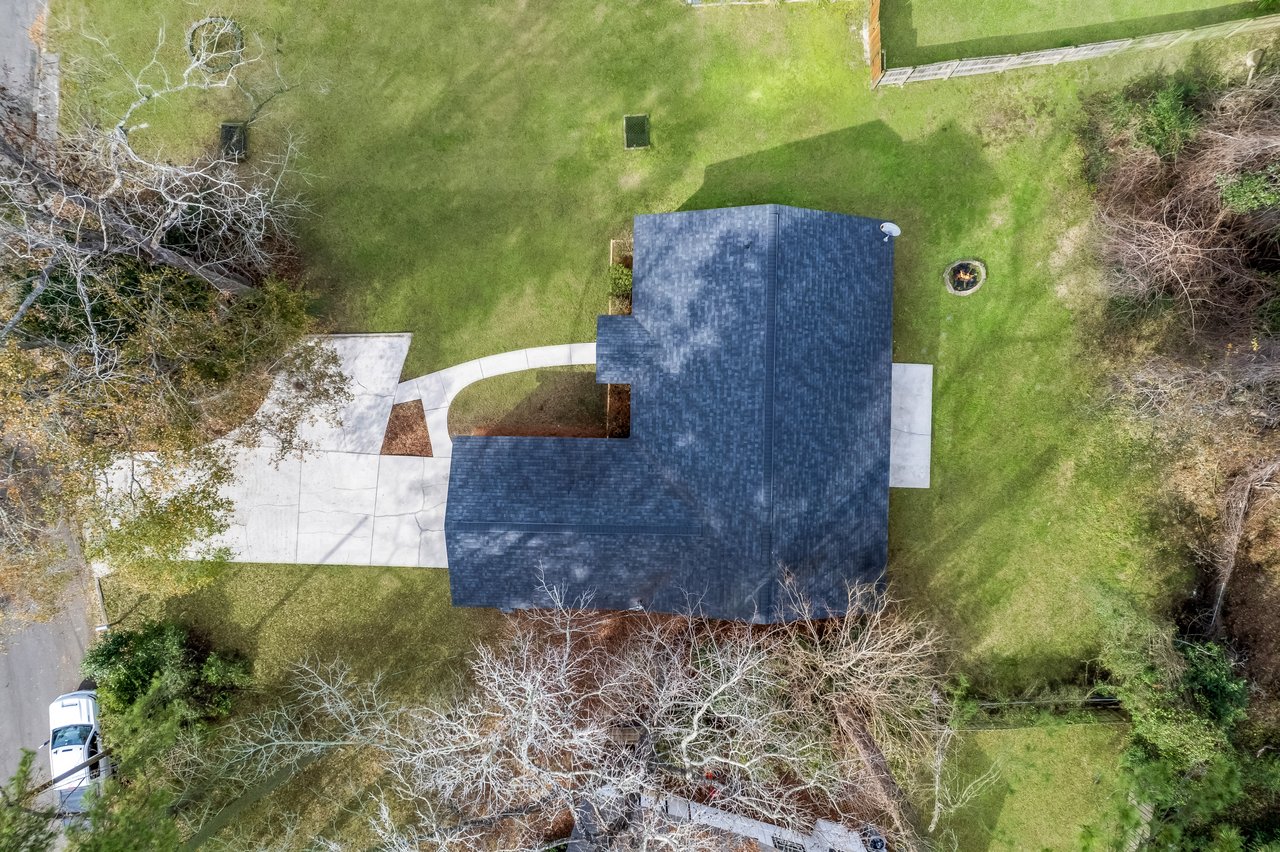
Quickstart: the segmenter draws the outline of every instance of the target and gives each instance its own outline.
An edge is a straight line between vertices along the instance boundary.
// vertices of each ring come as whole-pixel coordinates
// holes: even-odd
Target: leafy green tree
[[[92,795],[85,821],[74,823],[68,828],[67,835],[71,848],[77,852],[172,852],[180,847],[179,832],[170,812],[173,801],[172,793],[143,779],[127,786],[111,781],[104,784],[101,793]]]
[[[52,826],[53,810],[39,804],[32,783],[32,768],[36,753],[24,749],[16,772],[0,790],[0,848],[8,852],[46,852],[52,845],[57,834]]]
[[[201,648],[181,625],[165,622],[149,622],[135,630],[114,630],[87,651],[82,667],[85,675],[95,680],[104,712],[121,714],[145,700],[146,707],[168,707],[181,722],[223,718],[230,712],[233,693],[249,682],[249,665],[243,660]]]

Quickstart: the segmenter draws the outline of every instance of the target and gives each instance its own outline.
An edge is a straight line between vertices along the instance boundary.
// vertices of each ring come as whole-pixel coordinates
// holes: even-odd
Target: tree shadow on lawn
[[[406,368],[412,376],[467,359],[521,347],[592,338],[596,313],[606,312],[603,241],[630,220],[635,196],[616,189],[623,114],[679,107],[680,122],[690,122],[699,110],[682,94],[690,85],[686,64],[700,53],[688,12],[665,4],[628,4],[624,7],[582,3],[584,14],[573,14],[562,4],[532,4],[475,20],[448,14],[446,27],[431,39],[441,52],[424,58],[419,39],[398,38],[414,82],[385,86],[386,69],[397,64],[364,57],[343,87],[303,107],[314,136],[328,143],[314,170],[325,176],[307,191],[313,206],[325,215],[304,222],[304,243],[320,309],[346,326],[368,331],[371,325],[416,333]],[[659,185],[677,179],[688,162],[671,158],[650,181]],[[372,71],[379,81],[371,91],[355,84],[359,73]],[[333,115],[360,132],[333,132]],[[674,117],[663,132],[677,144]]]
[[[1252,17],[1258,14],[1257,3],[1241,3],[1209,9],[1197,10],[1028,33],[998,35],[943,44],[922,45],[914,22],[912,0],[897,0],[884,4],[882,15],[882,31],[888,68],[894,68],[960,59],[1028,52],[1172,32]]]
[[[464,665],[475,644],[500,632],[502,623],[496,611],[450,607],[445,571],[434,569],[401,569],[353,566],[240,566],[231,570],[278,575],[296,573],[296,580],[258,585],[233,576],[170,604],[170,615],[217,640],[216,647],[234,649],[271,668],[254,672],[263,688],[237,706],[238,715],[278,700],[289,679],[289,667],[294,661],[345,661],[364,684],[381,675],[382,696],[411,705],[432,705],[455,694],[464,672]],[[360,810],[385,781],[375,761],[348,751],[337,750],[265,779],[228,804],[206,824],[198,839],[207,840],[229,826],[257,839],[285,831],[282,813],[320,836],[343,836],[345,828],[362,835],[361,823],[373,814]],[[245,597],[261,598],[262,614],[243,623],[227,615],[246,610]],[[298,623],[285,625],[292,607]]]
[[[179,620],[210,639],[214,647],[239,651],[254,661],[256,677],[269,693],[286,683],[291,665],[302,660],[344,660],[363,678],[381,672],[392,691],[419,697],[434,690],[434,684],[449,683],[474,643],[495,625],[497,616],[489,610],[451,608],[446,571],[434,569],[343,566],[256,565],[234,565],[212,585],[167,603],[166,616]]]
[[[972,800],[956,811],[941,818],[939,828],[940,834],[955,833],[955,848],[972,852],[983,852],[991,848],[996,839],[993,835],[995,824],[1008,798],[1013,792],[1013,786],[1000,770],[1000,766],[982,749],[975,743],[971,735],[963,738],[947,759],[953,764],[959,780],[954,782],[961,787],[994,771],[991,782]],[[931,813],[922,810],[921,815],[926,826]],[[945,848],[945,843],[939,842],[940,847]]]

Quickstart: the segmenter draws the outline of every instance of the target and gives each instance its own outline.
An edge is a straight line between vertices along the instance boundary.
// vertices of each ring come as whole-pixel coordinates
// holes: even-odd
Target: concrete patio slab
[[[930,472],[933,366],[926,364],[892,364],[890,475],[890,486],[902,488],[928,488],[930,484]]]

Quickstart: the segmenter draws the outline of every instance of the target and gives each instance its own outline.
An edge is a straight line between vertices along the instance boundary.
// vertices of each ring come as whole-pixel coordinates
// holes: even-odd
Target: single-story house
[[[457,437],[454,442],[444,528],[454,605],[512,609],[548,606],[553,588],[572,602],[587,597],[593,608],[693,612],[719,618],[775,623],[792,617],[797,593],[820,615],[841,615],[849,583],[882,583],[888,554],[888,494],[890,483],[893,262],[895,229],[881,220],[776,205],[640,215],[634,221],[633,312],[597,319],[597,382],[630,385],[631,425],[629,438]]]

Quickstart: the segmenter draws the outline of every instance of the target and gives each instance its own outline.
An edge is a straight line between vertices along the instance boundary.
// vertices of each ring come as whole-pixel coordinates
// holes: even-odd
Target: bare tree
[[[88,124],[58,136],[52,151],[30,133],[14,107],[4,111],[0,129],[0,241],[5,265],[16,273],[8,287],[15,303],[0,328],[0,341],[17,331],[22,318],[53,283],[65,280],[66,297],[78,299],[87,315],[92,313],[96,278],[122,256],[179,270],[224,293],[234,295],[248,291],[288,248],[289,222],[300,209],[299,200],[282,189],[293,146],[251,169],[216,152],[180,166],[143,156],[131,145],[130,134],[147,126],[138,120],[142,109],[182,93],[241,87],[241,76],[259,62],[237,49],[213,54],[197,51],[179,74],[171,74],[159,57],[165,41],[163,30],[148,64],[128,76],[134,87],[134,99],[112,122]]]
[[[870,590],[854,589],[848,618],[801,618],[793,624],[764,626],[710,621],[702,618],[592,612],[564,607],[510,617],[507,637],[477,650],[459,697],[432,706],[391,703],[377,683],[361,684],[340,664],[303,663],[296,672],[291,700],[226,728],[212,745],[193,741],[174,756],[169,772],[190,790],[218,790],[217,809],[274,773],[340,750],[368,751],[387,767],[386,786],[371,828],[388,849],[541,849],[568,814],[617,814],[620,802],[666,794],[711,804],[724,811],[803,831],[819,819],[882,825],[902,850],[923,845],[906,800],[936,798],[940,814],[958,797],[940,774],[950,732],[936,637],[924,625]],[[722,849],[724,837],[711,844],[706,826],[680,825],[640,809],[618,828],[639,849]],[[192,830],[210,814],[208,804],[188,809]],[[885,800],[887,786],[899,792]]]
[[[345,382],[331,352],[299,342],[311,328],[304,294],[273,274],[291,254],[290,225],[303,206],[285,187],[293,146],[243,165],[215,151],[182,165],[143,155],[132,143],[150,105],[183,94],[236,88],[259,109],[285,88],[258,57],[246,55],[242,39],[226,37],[233,23],[211,18],[182,70],[173,74],[160,58],[164,32],[145,67],[126,74],[135,95],[117,116],[60,133],[51,144],[31,134],[16,105],[0,108],[0,486],[0,611],[16,613],[49,596],[48,567],[65,551],[64,536],[95,526],[122,544],[128,530],[117,521],[131,516],[134,532],[172,520],[209,519],[215,503],[191,501],[215,494],[210,476],[179,493],[138,487],[124,516],[106,519],[95,499],[104,473],[121,454],[148,452],[190,472],[219,470],[208,462],[207,443],[235,428],[246,442],[269,433],[286,453],[305,419],[335,412]],[[253,415],[275,374],[295,387],[286,404]],[[182,542],[168,534],[165,547],[180,551]]]
[[[1221,534],[1214,560],[1214,566],[1218,582],[1208,630],[1210,634],[1215,634],[1220,626],[1220,618],[1227,591],[1236,566],[1240,542],[1244,532],[1245,523],[1254,501],[1255,492],[1261,489],[1274,486],[1274,479],[1280,472],[1280,461],[1272,460],[1256,465],[1237,475],[1228,488],[1223,500]]]

